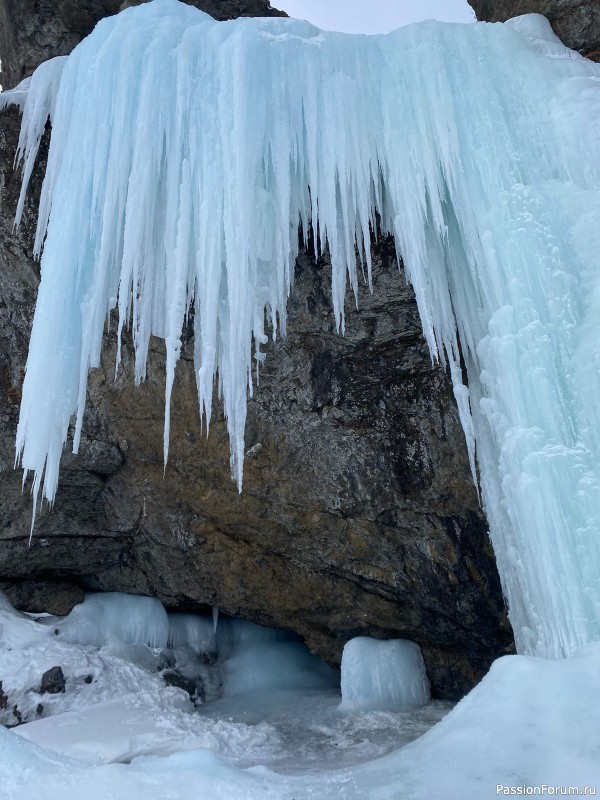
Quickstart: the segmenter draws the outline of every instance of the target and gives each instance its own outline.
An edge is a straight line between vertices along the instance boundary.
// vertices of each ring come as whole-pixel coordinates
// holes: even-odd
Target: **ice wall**
[[[423,22],[381,38],[324,33],[306,23],[282,19],[220,23],[175,0],[157,0],[103,21],[67,60],[56,98],[54,83],[33,80],[25,109],[25,161],[35,149],[33,108],[55,107],[51,149],[40,209],[37,248],[44,246],[41,281],[26,373],[17,439],[18,461],[34,475],[34,497],[55,498],[60,457],[73,413],[76,452],[81,431],[88,371],[99,363],[103,329],[113,308],[118,310],[119,331],[130,325],[136,352],[135,381],[144,379],[150,335],[166,339],[167,371],[164,450],[167,458],[171,390],[185,321],[193,318],[200,413],[209,426],[215,387],[223,400],[231,441],[231,470],[241,488],[246,403],[270,328],[283,333],[300,223],[305,233],[314,226],[318,250],[330,248],[334,315],[343,333],[345,289],[370,278],[369,242],[377,221],[393,235],[415,292],[431,354],[450,370],[474,470],[477,455],[482,495],[519,650],[544,655],[562,655],[600,636],[599,464],[600,380],[598,253],[600,249],[600,68],[561,46],[542,17],[521,18],[510,24],[457,26]]]

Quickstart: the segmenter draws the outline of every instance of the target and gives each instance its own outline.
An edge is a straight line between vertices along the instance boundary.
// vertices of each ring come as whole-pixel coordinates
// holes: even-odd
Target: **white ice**
[[[407,709],[419,707],[427,704],[430,699],[430,686],[420,648],[416,643],[405,640],[395,640],[381,641],[365,637],[357,637],[347,642],[344,647],[341,665],[341,680],[342,708],[346,710],[353,709],[375,710],[380,708]]]
[[[54,501],[61,453],[75,413],[74,451],[79,445],[89,370],[99,364],[103,332],[112,309],[133,332],[136,382],[144,379],[150,335],[166,340],[165,460],[168,448],[171,393],[184,324],[193,315],[199,407],[208,428],[215,387],[222,397],[230,435],[232,472],[241,488],[247,399],[269,330],[285,332],[286,308],[298,246],[297,228],[317,230],[317,248],[331,251],[333,313],[343,332],[345,289],[370,276],[370,239],[377,216],[384,231],[392,232],[414,289],[431,355],[449,368],[473,465],[476,449],[482,496],[519,651],[558,657],[600,637],[600,419],[599,278],[597,258],[600,247],[600,67],[563,47],[543,17],[522,17],[506,25],[422,23],[375,38],[327,33],[299,21],[245,19],[221,24],[177,0],[156,0],[103,21],[66,61],[57,95],[55,70],[36,72],[27,96],[22,137],[26,165],[31,163],[45,110],[55,106],[50,154],[40,209],[36,249],[44,247],[42,273],[24,385],[17,441],[18,461],[34,475],[33,494]]]
[[[181,613],[175,613],[168,616],[169,623],[168,644],[170,648],[190,647],[198,653],[210,653],[216,650],[215,629],[213,619],[197,615]]]
[[[55,624],[51,619],[48,624],[54,625],[60,632],[61,639],[68,642],[99,647],[109,643],[130,644],[141,644],[156,648],[166,648],[170,635],[170,621],[163,605],[155,598],[129,595],[121,593],[87,594],[84,602],[75,606],[69,616]],[[179,628],[178,621],[174,621],[175,630]]]
[[[23,116],[22,125],[15,161],[22,164],[23,180],[15,218],[16,226],[20,223],[23,211],[25,198],[41,139],[48,121],[53,121],[57,96],[66,57],[59,56],[42,63],[31,78],[26,78],[13,90],[0,94],[0,111],[11,105],[19,106]]]
[[[88,640],[101,642],[103,646],[73,644],[63,632],[60,618],[44,618],[39,622],[12,609],[0,593],[0,680],[8,700],[6,709],[0,711],[0,723],[14,725],[17,721],[12,712],[12,706],[17,705],[23,719],[34,719],[39,716],[50,716],[71,711],[80,711],[90,706],[133,694],[150,705],[159,703],[161,698],[166,702],[180,702],[181,691],[167,686],[157,673],[156,657],[151,650],[143,645],[127,649],[118,638],[105,637],[106,630],[100,615],[99,626],[104,635],[84,636]],[[42,674],[55,666],[62,666],[68,690],[64,693],[40,695],[37,691]],[[80,629],[84,634],[89,634],[91,629],[87,626]],[[37,713],[38,704],[43,704],[43,712]]]
[[[140,666],[111,655],[111,679],[103,681],[104,697],[84,701],[83,692],[103,682],[100,672],[91,685],[73,683],[72,667],[86,658],[98,665],[104,650],[61,642],[50,627],[14,611],[0,597],[0,676],[13,701],[17,696],[6,682],[9,676],[23,688],[48,665],[63,664],[68,685],[65,695],[77,698],[71,710],[8,731],[0,726],[0,793],[3,800],[161,800],[290,800],[395,800],[490,800],[497,796],[497,786],[600,786],[600,705],[594,701],[600,692],[600,645],[589,646],[568,659],[556,660],[519,656],[501,658],[480,685],[426,734],[399,750],[391,751],[415,738],[449,710],[436,702],[414,712],[339,712],[339,693],[315,689],[258,691],[205,704],[194,714],[183,691],[167,688],[146,664]],[[46,695],[36,698],[45,703],[52,698]],[[277,640],[262,641],[272,647]]]
[[[143,756],[160,756],[207,747],[231,764],[245,767],[262,762],[287,773],[327,764],[331,767],[354,764],[385,754],[403,742],[412,740],[448,712],[449,704],[432,704],[417,714],[396,713],[390,708],[374,713],[339,713],[339,678],[300,644],[279,632],[224,617],[230,635],[221,666],[221,655],[214,654],[209,667],[203,660],[203,650],[196,651],[196,667],[206,682],[211,669],[224,685],[213,695],[224,698],[193,708],[186,691],[165,686],[160,673],[166,665],[183,673],[193,664],[187,652],[178,649],[162,650],[148,648],[140,642],[125,647],[121,629],[102,626],[102,636],[90,637],[89,628],[83,629],[85,639],[95,638],[99,646],[66,642],[60,617],[35,619],[13,610],[0,596],[0,677],[7,702],[0,714],[0,721],[13,726],[17,721],[10,710],[16,705],[25,722],[14,731],[33,743],[87,764],[126,763]],[[66,683],[65,692],[54,695],[38,693],[41,674],[56,664],[62,667]],[[139,599],[118,595],[110,599],[111,606],[126,612]],[[179,621],[185,616],[187,630],[192,630],[191,615],[171,615]],[[198,618],[200,626],[213,624],[211,618]],[[87,596],[84,606],[91,610],[94,596]],[[190,647],[188,639],[177,641],[178,647]]]

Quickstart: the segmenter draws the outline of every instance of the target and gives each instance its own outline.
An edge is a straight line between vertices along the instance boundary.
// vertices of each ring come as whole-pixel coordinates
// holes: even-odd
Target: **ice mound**
[[[121,593],[87,594],[84,602],[74,607],[69,616],[54,624],[62,639],[75,644],[92,645],[99,648],[107,644],[115,643],[129,645],[142,644],[155,648],[166,648],[169,637],[169,619],[166,611],[160,601],[155,598],[136,596]]]
[[[427,704],[430,699],[430,687],[421,651],[418,645],[406,640],[394,640],[382,641],[364,637],[357,637],[348,642],[344,647],[341,666],[341,686],[342,698],[341,709],[346,710],[405,709],[414,708]]]

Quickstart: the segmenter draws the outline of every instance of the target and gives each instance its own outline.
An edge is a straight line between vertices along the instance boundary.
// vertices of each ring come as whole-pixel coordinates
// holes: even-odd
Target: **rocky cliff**
[[[537,13],[544,15],[549,19],[555,32],[567,46],[596,61],[600,61],[600,3],[596,0],[467,0],[473,8],[479,20],[491,22],[503,22],[510,18],[524,14]]]
[[[296,284],[289,310],[288,338],[269,345],[257,392],[249,405],[244,491],[240,496],[229,474],[229,449],[224,422],[217,409],[208,439],[200,429],[189,336],[178,369],[172,415],[170,462],[163,477],[162,448],[164,364],[162,343],[155,341],[144,386],[133,389],[131,347],[125,341],[122,371],[114,376],[115,333],[106,334],[103,366],[90,377],[84,441],[78,458],[66,453],[55,508],[40,513],[29,548],[30,500],[13,465],[20,391],[38,279],[38,265],[31,259],[31,240],[47,142],[42,149],[22,228],[14,234],[12,224],[19,179],[12,166],[20,119],[13,110],[0,115],[0,373],[0,579],[20,604],[34,610],[51,600],[65,611],[84,588],[155,594],[171,609],[204,610],[209,604],[259,623],[296,630],[316,653],[337,664],[345,641],[356,635],[409,638],[420,643],[437,695],[457,698],[512,644],[493,556],[469,471],[466,449],[448,377],[431,360],[423,338],[414,297],[396,263],[393,242],[385,239],[374,247],[374,292],[361,291],[359,312],[349,302],[345,338],[336,334],[328,285],[329,264],[302,254],[296,266]],[[0,14],[14,22],[13,52],[21,55],[8,66],[16,81],[41,58],[67,51],[109,7],[110,0],[43,4],[58,32],[51,42],[42,43],[38,13],[16,17],[13,0],[0,0]],[[220,15],[271,11],[266,3],[211,1],[197,4]]]

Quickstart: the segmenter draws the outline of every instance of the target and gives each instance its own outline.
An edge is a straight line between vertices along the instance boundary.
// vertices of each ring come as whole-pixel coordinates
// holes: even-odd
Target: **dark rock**
[[[74,606],[82,602],[84,598],[83,590],[74,584],[66,581],[59,581],[51,580],[25,580],[14,583],[0,582],[0,588],[14,607],[19,610],[34,613],[41,613],[45,612],[53,615],[62,616],[68,615]]]
[[[13,716],[16,720],[16,724],[14,725],[8,726],[10,727],[14,727],[23,723],[23,718],[21,713],[17,706],[18,705],[14,705],[12,711]]]
[[[189,695],[191,701],[195,704],[203,703],[206,697],[205,690],[201,683],[197,680],[193,680],[183,675],[179,672],[175,670],[170,670],[162,673],[162,677],[167,685],[182,689]]]
[[[44,705],[41,703],[39,703],[36,708],[36,715],[41,716],[43,713],[44,709]]]
[[[0,681],[0,710],[3,710],[7,708],[8,702],[8,695],[4,692],[3,687],[2,681]]]
[[[84,678],[84,683],[89,685],[90,684],[93,682],[93,676],[91,675],[86,675]]]
[[[381,240],[374,248],[374,293],[361,288],[358,313],[348,299],[346,337],[337,335],[331,307],[328,262],[302,254],[297,263],[295,291],[289,305],[288,338],[268,345],[266,363],[248,412],[244,490],[240,496],[229,474],[229,446],[222,410],[215,407],[209,439],[200,429],[192,356],[194,339],[187,337],[178,369],[172,411],[170,463],[163,478],[164,343],[152,342],[146,384],[133,389],[131,340],[123,341],[123,368],[115,379],[115,332],[106,334],[102,366],[90,376],[82,458],[65,455],[55,507],[38,513],[33,543],[29,547],[30,499],[13,467],[20,392],[40,267],[31,259],[31,240],[47,149],[45,137],[21,229],[15,235],[11,225],[20,182],[12,167],[20,120],[13,109],[0,116],[0,390],[6,401],[0,413],[0,579],[37,580],[51,576],[89,589],[156,595],[170,610],[203,611],[214,604],[229,614],[298,633],[313,651],[332,664],[339,664],[343,644],[353,636],[406,637],[421,644],[436,695],[458,698],[513,644],[492,551],[469,471],[466,449],[449,379],[441,369],[431,364],[412,291],[398,269],[392,240]],[[44,55],[55,55],[60,39],[45,44]],[[29,3],[11,5],[23,15]]]
[[[548,18],[555,32],[567,46],[596,61],[600,61],[600,2],[596,0],[467,0],[473,8],[479,20],[491,22],[502,22],[519,15],[533,13],[542,14]]]
[[[65,678],[61,666],[55,666],[44,673],[41,680],[39,691],[40,694],[57,694],[65,692]]]
[[[172,649],[166,648],[160,652],[157,661],[157,669],[159,672],[169,668],[175,667],[177,660],[175,654]]]

